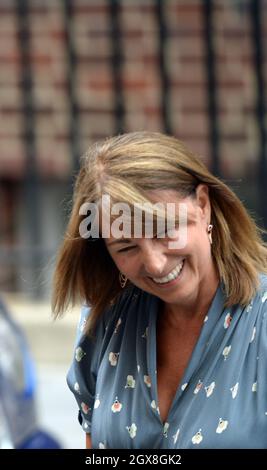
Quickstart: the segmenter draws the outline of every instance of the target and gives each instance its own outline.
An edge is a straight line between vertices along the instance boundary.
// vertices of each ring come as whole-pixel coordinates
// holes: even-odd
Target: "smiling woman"
[[[108,139],[92,146],[84,156],[75,189],[72,213],[64,241],[59,253],[55,275],[53,305],[55,315],[61,314],[70,303],[80,299],[84,304],[74,360],[68,375],[68,383],[78,402],[80,421],[88,436],[87,441],[94,448],[230,448],[266,447],[264,436],[267,430],[265,399],[267,392],[266,369],[267,327],[267,249],[261,239],[260,232],[240,201],[230,189],[216,177],[178,140],[158,133],[136,132]],[[96,220],[94,212],[85,223],[85,204],[94,205],[100,210],[102,221],[98,224],[99,234],[91,233]],[[128,230],[117,220],[116,231],[108,230],[118,215],[118,205],[128,208]],[[141,216],[136,230],[135,209],[141,207],[150,217],[150,231],[146,231],[147,225]],[[172,231],[168,227],[169,216],[165,210],[169,203],[174,207]],[[109,197],[110,209],[100,204],[104,197]],[[161,220],[160,230],[153,225]]]

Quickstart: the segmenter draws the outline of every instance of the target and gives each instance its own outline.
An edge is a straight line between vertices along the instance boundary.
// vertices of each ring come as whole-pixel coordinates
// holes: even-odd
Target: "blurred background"
[[[73,312],[60,321],[52,323],[49,304],[54,258],[63,235],[70,208],[74,178],[79,169],[79,158],[93,141],[118,133],[142,129],[170,133],[181,139],[220,177],[236,192],[261,227],[267,227],[266,91],[267,75],[267,0],[4,0],[0,0],[0,291],[13,316],[25,332],[37,369],[37,407],[40,423],[61,441],[63,447],[84,447],[84,436],[77,422],[76,404],[65,384],[65,375],[71,359],[78,312]]]

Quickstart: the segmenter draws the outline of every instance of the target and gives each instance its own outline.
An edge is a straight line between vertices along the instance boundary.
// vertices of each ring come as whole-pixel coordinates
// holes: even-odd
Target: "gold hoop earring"
[[[124,288],[126,284],[128,279],[127,278],[124,274],[120,272],[119,275],[119,281],[122,289],[123,288]]]
[[[208,237],[209,237],[210,244],[212,244],[212,235],[213,225],[211,224],[209,224],[207,228]]]

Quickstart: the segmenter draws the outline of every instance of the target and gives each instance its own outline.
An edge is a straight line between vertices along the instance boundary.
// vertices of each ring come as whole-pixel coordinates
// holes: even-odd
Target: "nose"
[[[160,276],[163,272],[166,264],[166,257],[163,252],[161,247],[154,240],[146,239],[142,247],[142,263],[144,268],[145,274],[151,277],[156,277]]]

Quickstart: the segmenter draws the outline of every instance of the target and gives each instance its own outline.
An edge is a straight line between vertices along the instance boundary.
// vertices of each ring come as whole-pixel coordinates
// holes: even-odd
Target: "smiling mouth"
[[[185,261],[185,259],[183,259],[168,275],[163,277],[157,278],[151,278],[155,284],[166,284],[178,278],[180,275],[182,271]]]

